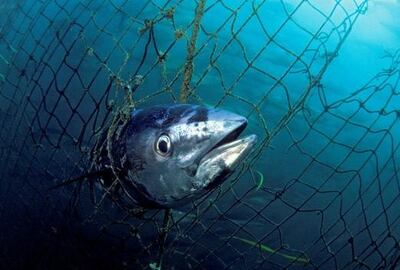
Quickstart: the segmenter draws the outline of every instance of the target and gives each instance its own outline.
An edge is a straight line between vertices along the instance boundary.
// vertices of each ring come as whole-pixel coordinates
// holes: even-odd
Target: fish
[[[256,142],[257,138],[254,134],[239,138],[247,125],[247,118],[219,108],[208,108],[200,105],[186,104],[173,104],[171,105],[157,105],[141,109],[133,110],[125,124],[119,126],[120,131],[110,136],[103,136],[98,145],[105,145],[107,140],[111,141],[111,149],[104,148],[95,150],[99,153],[95,161],[96,165],[90,175],[98,177],[103,185],[110,186],[115,182],[113,178],[116,171],[120,184],[125,192],[139,205],[146,208],[176,208],[196,199],[208,193],[227,179],[250,152]],[[112,167],[114,173],[109,172]]]

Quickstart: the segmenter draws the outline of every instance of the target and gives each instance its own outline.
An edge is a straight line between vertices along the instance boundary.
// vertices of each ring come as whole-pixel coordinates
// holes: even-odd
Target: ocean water
[[[400,2],[396,0],[361,1],[273,0],[156,0],[18,0],[11,2],[2,0],[0,7],[0,269],[400,269],[400,149]],[[124,208],[108,197],[106,191],[96,187],[93,195],[90,184],[82,181],[56,188],[51,188],[63,181],[83,175],[89,171],[91,151],[102,133],[120,111],[173,103],[190,103],[225,109],[247,117],[248,125],[244,134],[257,134],[258,142],[249,156],[224,183],[202,198],[176,209],[167,210]],[[190,82],[188,90],[183,86],[185,78]]]

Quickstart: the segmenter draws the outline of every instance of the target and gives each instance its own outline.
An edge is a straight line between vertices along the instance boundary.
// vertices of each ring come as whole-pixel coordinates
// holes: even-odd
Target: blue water
[[[196,44],[189,102],[229,110],[247,117],[249,121],[245,134],[258,134],[258,143],[251,155],[221,187],[195,203],[173,210],[164,245],[160,245],[164,211],[149,210],[143,215],[131,215],[108,200],[93,206],[88,185],[76,185],[54,190],[48,189],[61,181],[84,174],[87,170],[89,153],[102,129],[109,126],[113,113],[123,105],[127,86],[137,108],[159,104],[179,103],[188,46],[192,33],[196,3],[192,1],[119,1],[103,0],[69,1],[26,0],[0,4],[0,238],[0,269],[152,269],[163,259],[161,269],[394,269],[400,268],[400,182],[399,178],[400,90],[400,2],[395,0],[355,1],[268,0],[264,1],[207,1]],[[155,24],[146,27],[146,20],[152,20]],[[173,19],[166,13],[173,7]]]

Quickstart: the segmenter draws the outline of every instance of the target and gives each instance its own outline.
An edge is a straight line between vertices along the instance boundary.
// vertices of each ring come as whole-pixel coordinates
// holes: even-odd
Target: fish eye
[[[171,140],[169,136],[165,134],[162,134],[158,139],[156,142],[155,147],[156,152],[160,155],[162,156],[166,156],[169,155],[172,149]]]

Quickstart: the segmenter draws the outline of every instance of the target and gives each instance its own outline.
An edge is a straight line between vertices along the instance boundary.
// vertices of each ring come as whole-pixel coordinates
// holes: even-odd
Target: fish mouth
[[[206,189],[211,189],[225,180],[234,170],[237,165],[247,156],[257,140],[257,135],[250,135],[243,138],[239,138],[240,134],[243,132],[247,125],[247,119],[243,117],[230,122],[229,129],[214,146],[211,147],[200,160],[196,174],[197,183]]]

